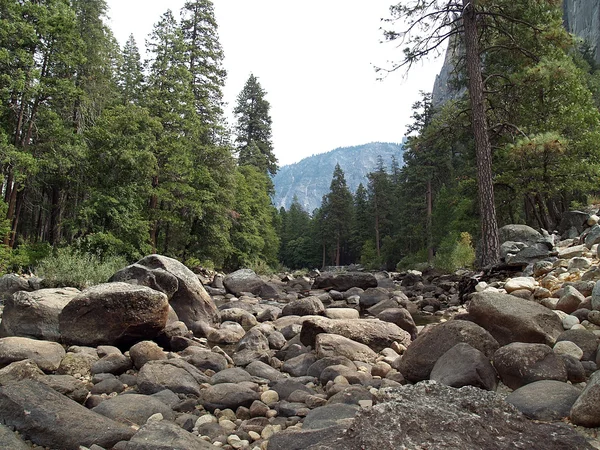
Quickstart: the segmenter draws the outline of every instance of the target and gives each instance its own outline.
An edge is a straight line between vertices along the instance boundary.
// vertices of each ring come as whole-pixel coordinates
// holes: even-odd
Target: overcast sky
[[[279,0],[213,0],[221,43],[225,54],[224,65],[228,73],[224,94],[229,119],[237,97],[251,73],[257,76],[271,106],[273,145],[280,165],[290,164],[308,156],[345,146],[359,145],[375,141],[400,142],[410,121],[411,106],[419,97],[419,90],[431,91],[435,77],[442,63],[442,59],[413,67],[409,73],[394,73],[379,82],[373,66],[387,66],[385,62],[400,58],[402,51],[393,44],[382,44],[381,18],[388,17],[388,9],[394,0],[305,0],[298,2]],[[170,7],[177,18],[184,0],[108,0],[110,25],[121,46],[132,33],[142,52],[148,35],[162,14]]]

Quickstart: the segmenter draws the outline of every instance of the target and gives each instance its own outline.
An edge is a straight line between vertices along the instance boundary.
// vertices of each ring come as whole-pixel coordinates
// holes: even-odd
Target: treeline
[[[289,266],[327,264],[361,262],[369,267],[411,267],[423,262],[451,270],[475,261],[475,253],[490,236],[482,236],[480,224],[483,219],[477,190],[482,188],[478,173],[471,104],[468,87],[461,15],[467,13],[458,2],[413,2],[401,3],[392,7],[393,20],[402,19],[412,25],[413,41],[406,41],[405,58],[397,67],[409,66],[449,36],[453,51],[452,99],[435,105],[428,93],[415,106],[402,168],[395,164],[386,169],[382,164],[369,177],[369,187],[359,189],[354,196],[333,194],[338,177],[334,173],[331,192],[310,220],[299,213],[297,204],[284,214],[281,259]],[[497,225],[523,223],[552,232],[556,229],[564,211],[598,202],[600,165],[600,71],[588,46],[568,33],[563,26],[561,2],[548,0],[535,2],[494,0],[476,7],[484,98],[485,116],[479,123],[489,138],[492,158],[492,179]],[[392,29],[385,36],[393,42],[407,36]],[[294,234],[297,224],[309,223],[308,231]],[[451,18],[451,22],[427,22],[432,17]]]
[[[53,248],[68,246],[76,250],[101,255],[122,255],[131,260],[156,251],[193,264],[209,264],[228,269],[262,263],[276,266],[279,241],[275,229],[276,211],[270,202],[271,176],[278,169],[271,142],[271,120],[265,94],[257,78],[251,75],[237,99],[236,122],[231,128],[225,121],[222,89],[227,78],[211,0],[187,1],[177,17],[169,10],[158,20],[146,42],[147,61],[143,61],[133,35],[121,49],[106,24],[107,6],[105,0],[0,1],[0,160],[2,172],[0,214],[7,219],[0,223],[2,239],[0,266],[29,266]]]

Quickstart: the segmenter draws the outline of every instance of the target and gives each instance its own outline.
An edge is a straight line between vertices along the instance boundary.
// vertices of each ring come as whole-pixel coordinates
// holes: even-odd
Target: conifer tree
[[[263,89],[255,76],[252,73],[237,98],[237,104],[234,110],[237,121],[235,129],[235,147],[238,154],[238,162],[240,166],[251,165],[256,167],[265,174],[275,175],[278,169],[277,160],[273,152],[270,109],[270,104],[265,98],[266,93]]]
[[[334,170],[329,193],[325,196],[325,200],[322,207],[323,211],[324,219],[329,235],[333,240],[335,244],[334,253],[334,262],[337,267],[343,262],[343,252],[348,249],[350,234],[350,224],[352,223],[353,211],[353,202],[352,195],[347,186],[344,173],[338,163]]]
[[[186,48],[187,60],[187,65],[192,77],[192,88],[194,95],[196,111],[200,118],[204,130],[202,138],[202,144],[221,144],[227,139],[223,111],[223,90],[227,73],[223,67],[224,54],[219,40],[217,23],[215,19],[213,2],[209,0],[193,0],[186,2],[181,10],[181,27]]]
[[[142,92],[145,81],[141,59],[138,46],[132,33],[125,44],[122,51],[119,68],[118,79],[118,83],[120,91],[122,104],[140,104],[142,100]]]

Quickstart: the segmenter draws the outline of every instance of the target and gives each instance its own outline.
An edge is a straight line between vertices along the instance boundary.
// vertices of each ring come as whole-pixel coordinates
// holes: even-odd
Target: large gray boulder
[[[75,297],[81,292],[76,288],[60,288],[58,289],[42,289],[34,292],[18,291],[6,300],[0,324],[0,337],[13,336],[19,336],[56,342],[60,342],[59,321],[59,315],[63,308]]]
[[[195,274],[183,264],[177,260],[160,255],[154,254],[145,257],[136,263],[121,270],[113,275],[109,281],[120,281],[138,285],[146,286],[159,291],[167,295],[170,304],[180,321],[184,322],[188,327],[192,328],[195,322],[202,322],[212,326],[220,322],[218,310],[214,302],[208,294]]]
[[[97,285],[86,289],[73,299],[64,307],[59,316],[60,331],[63,342],[68,344],[90,346],[111,345],[128,347],[137,342],[153,338],[159,335],[166,325],[169,311],[169,305],[165,294],[144,286],[137,286],[127,283],[115,282]]]
[[[393,323],[375,319],[345,319],[347,320],[330,319],[323,317],[309,317],[302,324],[302,329],[300,335],[300,340],[304,345],[314,347],[317,336],[322,333],[331,333],[340,335],[366,345],[376,351],[380,351],[384,348],[389,347],[395,342],[401,343],[406,346],[410,346],[411,338],[409,333]]]
[[[457,389],[428,381],[414,385],[409,385],[398,388],[380,390],[376,404],[371,408],[361,409],[350,424],[293,433],[289,431],[278,433],[270,438],[268,450],[355,450],[364,449],[395,450],[399,448],[410,450],[434,449],[439,450],[473,450],[488,449],[493,450],[521,448],[526,449],[563,450],[571,449],[590,450],[595,448],[587,443],[586,439],[566,424],[546,424],[533,422],[524,417],[515,407],[507,403],[494,393],[469,386]],[[293,446],[296,441],[302,446]]]
[[[76,402],[60,394],[49,387],[39,382],[31,380],[26,380],[4,387],[0,387],[0,422],[15,429],[37,445],[58,449],[77,450],[82,446],[90,447],[95,444],[106,448],[110,448],[121,440],[127,440],[135,434],[133,429],[89,410]]]
[[[15,362],[29,359],[35,362],[40,369],[46,372],[52,372],[58,369],[62,359],[66,353],[63,347],[59,343],[31,339],[23,337],[8,337],[0,339],[0,368]]]
[[[377,287],[378,283],[374,275],[370,273],[362,272],[335,273],[327,272],[316,278],[313,284],[313,289],[333,289],[342,292],[354,287],[365,289]]]
[[[6,274],[0,277],[0,301],[5,301],[9,299],[15,292],[22,291],[29,291],[30,287],[26,279],[16,274]]]
[[[321,333],[316,336],[315,347],[318,358],[343,356],[354,361],[361,361],[369,363],[375,363],[378,355],[368,346],[345,337],[337,334],[333,334]]]
[[[322,302],[318,297],[314,296],[310,296],[304,298],[296,299],[285,305],[282,311],[281,316],[297,315],[298,316],[317,315],[321,315],[325,312],[325,308]]]
[[[128,442],[119,442],[114,446],[114,450],[193,450],[217,450],[219,448],[201,439],[172,422],[165,420],[156,421],[152,420],[142,426],[136,434]]]
[[[600,427],[600,371],[596,371],[591,376],[585,388],[579,397],[575,402],[570,412],[571,421],[575,424],[587,427]]]
[[[468,306],[469,315],[473,321],[487,330],[497,340],[500,345],[504,345],[514,342],[541,343],[553,345],[557,338],[564,330],[561,321],[553,311],[539,304],[510,295],[494,292],[484,291],[473,295]]]
[[[236,383],[221,383],[209,387],[203,390],[201,394],[201,403],[206,410],[213,411],[217,408],[222,409],[229,408],[235,410],[240,406],[248,407],[256,400],[260,400],[260,394],[252,389]]]
[[[14,450],[31,450],[31,447],[24,442],[17,434],[4,425],[0,424],[0,448]]]
[[[200,384],[209,382],[209,378],[192,365],[181,359],[172,359],[168,360],[159,360],[147,362],[139,371],[137,381],[138,391],[143,394],[153,394],[168,389],[176,393],[189,394],[199,396],[201,391]]]
[[[499,346],[497,341],[483,328],[472,322],[460,320],[452,320],[436,325],[418,336],[416,340],[410,345],[398,363],[393,363],[408,381],[415,382],[427,380],[435,364],[441,356],[457,344],[466,343],[483,353],[486,357],[490,359]]]
[[[551,421],[555,421],[562,420],[569,416],[572,406],[581,394],[581,390],[570,384],[553,380],[543,380],[528,384],[517,389],[506,397],[506,401],[513,405],[529,418],[534,420]]]
[[[511,389],[517,389],[525,385],[536,381],[545,380],[554,380],[562,382],[566,382],[568,378],[567,370],[564,361],[560,356],[553,352],[552,348],[544,344],[535,344],[515,342],[502,347],[497,350],[493,357],[493,363],[503,383]]]
[[[266,283],[251,269],[240,269],[225,276],[223,283],[227,291],[239,297],[244,292],[246,292],[258,295],[261,291]]]
[[[433,368],[430,375],[430,379],[449,386],[457,388],[465,386],[472,386],[491,391],[495,391],[498,384],[498,376],[488,357],[478,350],[466,343],[459,343],[446,352],[438,359]]]
[[[154,414],[159,413],[167,420],[174,420],[174,412],[164,403],[158,399],[151,396],[138,394],[129,394],[125,395],[120,395],[107,399],[92,409],[92,411],[116,421],[127,425],[134,424],[141,425],[145,424],[148,418]]]

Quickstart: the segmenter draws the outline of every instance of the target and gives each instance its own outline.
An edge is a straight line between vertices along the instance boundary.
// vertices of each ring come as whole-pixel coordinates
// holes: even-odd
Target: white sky
[[[399,59],[403,52],[393,44],[381,44],[380,18],[388,18],[388,8],[395,0],[304,0],[298,3],[287,0],[213,0],[221,44],[225,54],[224,66],[228,73],[224,94],[230,123],[237,96],[251,73],[257,76],[271,106],[273,145],[280,165],[290,164],[310,155],[325,152],[338,147],[359,145],[375,141],[386,142],[400,142],[410,121],[412,103],[420,98],[419,91],[430,91],[442,63],[442,58],[412,68],[408,74],[401,72],[390,74],[384,81],[378,81],[373,65],[387,67],[386,61]],[[107,0],[111,27],[121,46],[132,33],[143,53],[147,36],[162,14],[170,8],[178,19],[183,0]]]

